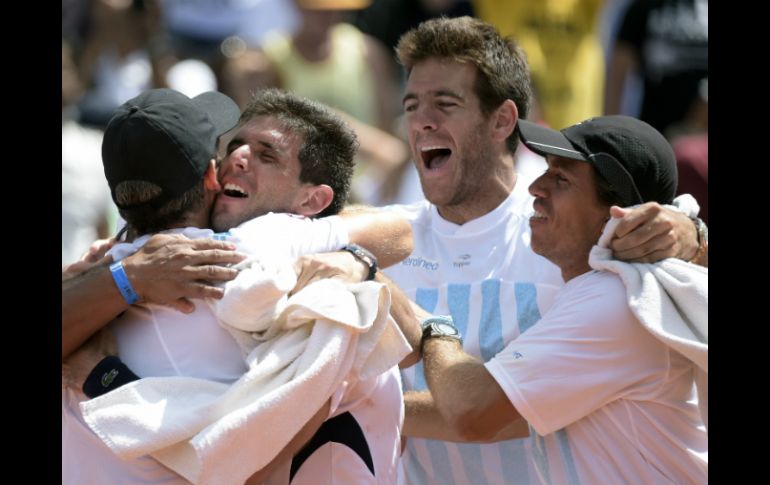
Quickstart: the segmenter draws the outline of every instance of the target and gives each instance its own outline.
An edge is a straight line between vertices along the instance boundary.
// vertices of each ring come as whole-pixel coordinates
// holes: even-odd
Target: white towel
[[[687,358],[695,364],[695,379],[699,400],[699,407],[704,423],[708,429],[708,269],[672,257],[654,264],[630,263],[612,259],[612,252],[608,247],[619,221],[614,218],[608,222],[600,239],[590,252],[589,263],[593,269],[614,272],[620,276],[626,288],[629,307],[642,325],[654,336]],[[693,198],[678,198],[679,209],[694,215],[699,211]]]
[[[389,314],[390,293],[384,285],[374,282],[347,284],[331,279],[315,282],[287,299],[285,293],[291,287],[284,278],[290,269],[277,267],[252,259],[238,277],[283,291],[249,292],[246,285],[228,295],[213,307],[243,328],[260,329],[255,335],[228,327],[243,347],[252,347],[246,359],[249,371],[232,385],[185,377],[144,378],[80,405],[83,415],[90,428],[119,456],[129,458],[149,454],[193,483],[241,484],[252,474],[268,464],[345,380],[364,379],[378,375],[396,365],[412,349]],[[243,299],[249,300],[254,306],[243,306]],[[248,271],[263,272],[248,276]]]

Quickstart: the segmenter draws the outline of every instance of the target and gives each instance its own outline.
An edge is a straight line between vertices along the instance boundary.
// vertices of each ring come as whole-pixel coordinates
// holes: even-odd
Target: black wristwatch
[[[341,250],[350,252],[352,254],[358,259],[368,266],[369,270],[366,280],[369,281],[374,279],[378,268],[377,258],[371,252],[360,246],[355,244],[349,244],[342,247]]]
[[[455,339],[462,343],[462,338],[460,333],[456,327],[455,327],[451,316],[433,316],[425,318],[421,321],[422,333],[421,346],[426,339],[441,337],[446,337]]]

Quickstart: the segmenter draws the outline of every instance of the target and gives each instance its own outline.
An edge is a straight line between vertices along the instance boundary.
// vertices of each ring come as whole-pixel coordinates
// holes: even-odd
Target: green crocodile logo
[[[106,373],[102,376],[101,382],[102,386],[106,388],[110,386],[110,385],[118,374],[119,370],[113,369],[112,370]]]

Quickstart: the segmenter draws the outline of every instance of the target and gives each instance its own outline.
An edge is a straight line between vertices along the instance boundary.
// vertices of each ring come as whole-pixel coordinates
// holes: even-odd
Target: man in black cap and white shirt
[[[609,220],[611,205],[630,206],[651,201],[670,205],[677,185],[676,161],[672,150],[661,134],[645,123],[629,117],[615,116],[592,119],[557,132],[520,119],[518,127],[522,139],[530,149],[546,157],[549,169],[528,188],[534,199],[534,213],[528,222],[532,249],[558,266],[566,283],[540,320],[485,363],[463,352],[459,333],[453,328],[451,317],[428,318],[421,345],[427,383],[443,419],[455,430],[473,430],[476,439],[487,440],[522,419],[529,425],[538,479],[543,483],[706,483],[708,467],[707,435],[693,395],[694,373],[692,362],[649,333],[629,307],[623,280],[615,273],[591,270],[588,256]]]

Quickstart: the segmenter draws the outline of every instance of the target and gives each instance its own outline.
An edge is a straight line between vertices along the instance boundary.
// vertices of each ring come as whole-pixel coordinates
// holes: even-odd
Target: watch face
[[[434,316],[426,319],[421,323],[423,330],[422,340],[429,339],[433,337],[450,337],[459,341],[462,342],[460,333],[454,326],[450,316]]]
[[[434,325],[434,334],[452,336],[458,335],[457,329],[451,325],[445,323],[437,322]]]

